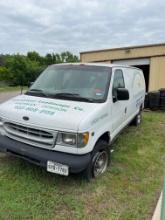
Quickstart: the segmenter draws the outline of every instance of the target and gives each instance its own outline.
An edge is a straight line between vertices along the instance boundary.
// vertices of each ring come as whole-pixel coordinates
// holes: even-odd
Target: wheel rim
[[[105,172],[107,168],[108,162],[108,155],[106,151],[102,151],[101,153],[100,151],[96,157],[94,164],[94,171],[93,169],[94,173],[94,177],[96,177]]]
[[[141,121],[141,117],[140,113],[137,117],[137,122],[139,125]]]

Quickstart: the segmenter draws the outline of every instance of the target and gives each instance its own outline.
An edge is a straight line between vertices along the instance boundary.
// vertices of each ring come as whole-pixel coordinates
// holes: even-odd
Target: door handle
[[[125,107],[125,111],[124,111],[126,115],[127,111],[127,107]]]

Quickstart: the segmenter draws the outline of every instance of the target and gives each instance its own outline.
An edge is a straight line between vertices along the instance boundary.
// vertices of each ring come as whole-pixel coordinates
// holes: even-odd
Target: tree
[[[14,85],[28,85],[30,81],[31,82],[34,81],[37,77],[48,65],[66,62],[78,62],[79,58],[68,51],[64,52],[60,54],[56,53],[49,53],[45,55],[47,56],[42,56],[38,53],[35,51],[30,51],[25,55],[16,54],[12,55],[9,54],[5,55],[1,54],[0,57],[0,80],[10,81]]]
[[[45,59],[46,63],[45,61],[46,65],[50,65],[53,64],[53,59],[52,54],[48,53],[47,55],[46,53]]]
[[[62,63],[61,56],[57,53],[55,54],[56,60],[57,65],[58,63]]]
[[[9,70],[5,67],[0,66],[0,81],[6,81],[10,80],[10,75]]]
[[[8,68],[11,73],[12,77],[12,80],[13,84],[18,85],[27,85],[32,81],[34,81],[39,74],[42,69],[39,63],[40,62],[32,61],[27,57],[22,55],[16,54],[18,55],[14,55],[13,58],[8,61]]]
[[[40,62],[41,57],[40,57],[39,53],[38,53],[34,51],[31,52],[30,50],[27,54],[27,57],[32,61]]]
[[[60,63],[68,63],[75,62],[79,62],[79,60],[78,56],[74,55],[68,51],[64,52],[60,53],[62,54],[55,53],[57,54],[52,53],[51,55],[50,53],[46,54],[45,59],[46,60],[45,63],[47,65],[55,64]]]
[[[79,61],[78,57],[74,55],[68,51],[61,53],[61,58],[62,62],[66,62],[68,63],[75,62],[79,62]]]
[[[5,62],[4,55],[0,54],[0,66],[5,66]]]

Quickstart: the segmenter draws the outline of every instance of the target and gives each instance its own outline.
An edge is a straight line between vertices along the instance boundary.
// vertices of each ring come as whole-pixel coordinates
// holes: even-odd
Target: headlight
[[[71,145],[72,147],[76,147],[77,145],[77,135],[73,133],[58,133],[58,135],[57,139],[56,144],[63,145],[67,145],[65,146]]]
[[[73,147],[77,147],[81,148],[86,146],[88,142],[89,138],[89,134],[88,132],[76,134],[77,133],[67,133],[59,132],[58,135],[57,139],[56,144],[61,145]]]

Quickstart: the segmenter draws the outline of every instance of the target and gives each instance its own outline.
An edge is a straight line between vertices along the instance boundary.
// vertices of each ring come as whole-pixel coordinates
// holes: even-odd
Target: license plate
[[[69,174],[69,167],[65,165],[51,161],[47,161],[47,171],[53,173],[59,174],[61,175],[68,176]]]

